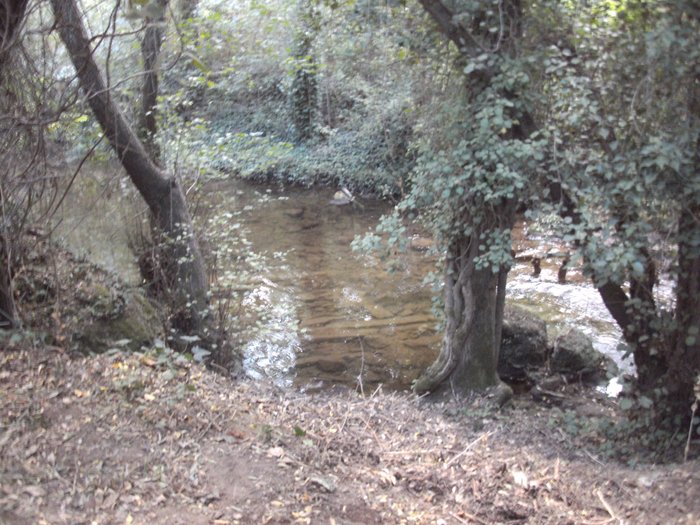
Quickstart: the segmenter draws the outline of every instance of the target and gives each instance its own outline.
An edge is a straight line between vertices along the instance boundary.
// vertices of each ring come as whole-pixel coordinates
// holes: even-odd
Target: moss
[[[73,339],[79,350],[95,352],[105,351],[119,341],[129,341],[125,346],[132,350],[137,350],[142,346],[148,344],[161,334],[162,322],[157,310],[139,290],[127,290],[121,297],[125,303],[118,316],[94,316],[83,325],[77,327]]]

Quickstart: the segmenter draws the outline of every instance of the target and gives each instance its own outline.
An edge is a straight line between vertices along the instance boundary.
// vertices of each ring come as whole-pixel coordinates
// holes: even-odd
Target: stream
[[[432,291],[423,276],[435,269],[434,261],[423,251],[411,249],[398,255],[396,271],[388,272],[385,264],[374,256],[354,253],[349,246],[354,237],[368,231],[389,208],[388,203],[361,199],[363,205],[331,205],[334,190],[325,188],[289,188],[255,185],[237,180],[211,183],[195,202],[198,220],[210,234],[206,250],[216,258],[217,278],[225,293],[231,293],[231,327],[237,332],[247,374],[255,378],[269,377],[281,385],[314,391],[338,384],[369,391],[382,384],[391,389],[405,389],[437,356],[440,344],[431,307]],[[557,258],[543,259],[540,277],[533,277],[530,263],[519,258],[509,276],[507,291],[508,299],[538,314],[547,322],[550,339],[574,326],[591,335],[595,347],[613,358],[624,372],[630,369],[630,362],[623,362],[619,351],[620,333],[595,290],[572,270],[569,283],[557,283]],[[65,244],[134,282],[138,275],[128,248],[123,218],[125,206],[118,192],[106,199],[103,192],[92,191],[88,203],[84,192],[69,202],[56,234]],[[515,236],[517,252],[537,254],[556,251],[557,245],[548,239],[525,240],[526,225],[520,224]],[[79,209],[80,216],[70,213]]]

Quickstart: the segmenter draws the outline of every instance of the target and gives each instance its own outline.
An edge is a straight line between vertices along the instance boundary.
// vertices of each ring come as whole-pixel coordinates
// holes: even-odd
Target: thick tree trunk
[[[12,265],[12,246],[11,235],[8,229],[8,218],[4,216],[4,202],[2,202],[3,215],[0,219],[2,225],[0,232],[0,329],[10,329],[19,326],[19,321],[13,292]],[[28,0],[0,0],[0,83],[4,83],[7,73],[8,57],[16,40],[27,8]],[[8,112],[11,108],[2,108]],[[0,198],[4,199],[4,194]]]
[[[477,269],[474,260],[478,256],[479,236],[477,232],[469,237],[455,240],[448,250],[445,266],[445,287],[444,291],[446,327],[441,351],[437,359],[414,384],[413,388],[416,393],[445,390],[454,393],[462,394],[476,390],[482,390],[500,384],[497,372],[500,326],[502,322],[504,302],[500,297],[502,293],[499,287],[499,273],[495,273],[489,268]]]
[[[513,203],[504,203],[499,209],[495,209],[491,220],[482,222],[480,228],[475,228],[470,236],[454,239],[448,248],[445,265],[445,330],[441,351],[436,361],[414,382],[413,388],[416,393],[447,391],[456,395],[503,385],[497,373],[505,303],[505,290],[508,267],[504,266],[494,272],[492,267],[477,268],[475,261],[479,255],[482,233],[512,229],[515,216]]]
[[[175,178],[168,176],[153,163],[143,146],[112,99],[111,94],[93,58],[88,38],[75,0],[51,0],[57,27],[77,72],[81,87],[96,118],[130,178],[151,210],[158,230],[162,233],[168,261],[165,267],[167,283],[178,303],[174,306],[185,314],[177,323],[181,331],[198,331],[202,330],[207,304],[207,279],[202,257],[193,230],[183,191]]]
[[[159,92],[158,62],[163,39],[163,30],[165,22],[165,11],[169,0],[159,0],[160,17],[146,19],[146,29],[141,45],[141,49],[144,65],[144,76],[142,88],[141,110],[139,117],[139,134],[143,141],[146,148],[154,162],[158,163],[160,158],[160,151],[156,142],[157,126],[157,99]]]
[[[509,267],[491,268],[477,268],[474,260],[478,257],[482,237],[497,231],[511,230],[513,226],[516,202],[503,202],[492,210],[491,219],[474,224],[468,216],[462,218],[461,224],[470,224],[474,230],[470,236],[453,239],[448,248],[445,271],[445,311],[446,325],[442,348],[437,359],[425,373],[414,382],[413,388],[416,393],[447,390],[453,393],[464,394],[497,386],[503,387],[499,393],[500,403],[513,393],[500,380],[497,373],[505,302],[505,287]],[[473,39],[465,28],[456,21],[453,11],[441,1],[420,1],[421,5],[437,24],[440,31],[448,37],[465,56],[473,52]],[[507,15],[510,22],[508,37],[519,38],[520,9],[518,0],[512,0],[507,3]],[[519,119],[523,124],[514,127],[509,135],[503,138],[509,140],[525,140],[533,130],[530,125],[531,119]],[[493,72],[485,73],[472,88],[473,92],[487,86]],[[509,98],[515,98],[515,94],[509,94]]]
[[[676,325],[675,338],[671,345],[668,372],[662,384],[669,390],[671,401],[676,405],[678,410],[687,412],[694,398],[693,387],[700,378],[700,204],[696,203],[682,210],[679,222],[679,273],[676,292],[676,306],[675,317]]]

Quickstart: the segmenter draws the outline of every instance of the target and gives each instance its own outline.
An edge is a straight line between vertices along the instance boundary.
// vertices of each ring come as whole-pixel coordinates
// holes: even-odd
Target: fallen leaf
[[[511,472],[513,479],[514,483],[519,486],[526,489],[529,488],[529,483],[527,475],[523,471],[515,470]]]
[[[281,447],[271,447],[273,448],[268,449],[267,454],[268,457],[275,458],[281,458],[284,454],[284,449]]]
[[[319,487],[329,493],[335,492],[336,486],[334,480],[329,477],[326,477],[318,475],[311,475],[307,479],[306,483],[310,485],[314,485]]]
[[[31,485],[23,487],[23,492],[27,493],[33,497],[42,497],[46,495],[46,493],[45,489],[37,485]]]
[[[239,430],[235,429],[229,429],[227,432],[228,435],[240,440],[242,440],[245,438],[245,434]]]
[[[150,367],[156,367],[157,363],[158,362],[154,359],[150,357],[146,356],[142,356],[140,361],[143,364]]]

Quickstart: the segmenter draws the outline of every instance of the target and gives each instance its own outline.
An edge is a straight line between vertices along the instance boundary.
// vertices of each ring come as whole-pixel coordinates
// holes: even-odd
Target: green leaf
[[[652,400],[647,397],[643,396],[642,395],[639,399],[639,404],[642,408],[646,409],[650,409],[653,405],[653,404]]]
[[[202,72],[202,73],[207,74],[210,72],[210,68],[199,58],[193,54],[191,53],[190,53],[185,54],[189,57],[193,65]]]
[[[295,425],[293,429],[295,437],[302,437],[306,436],[306,431],[297,425]]]
[[[619,405],[621,409],[626,411],[632,409],[632,408],[634,404],[632,400],[628,398],[624,398],[620,400]]]

